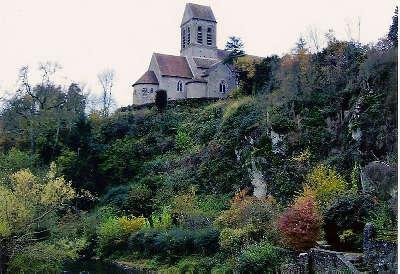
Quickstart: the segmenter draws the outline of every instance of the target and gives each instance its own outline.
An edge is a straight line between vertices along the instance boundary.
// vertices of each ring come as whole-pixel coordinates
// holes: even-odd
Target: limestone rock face
[[[278,153],[282,154],[285,152],[284,135],[282,134],[280,134],[272,130],[271,131],[270,135],[272,144],[272,149],[273,153]]]
[[[252,182],[251,182],[254,188],[254,190],[253,195],[258,198],[265,198],[267,194],[267,185],[265,181],[261,171],[256,167],[254,159],[252,159],[252,167],[250,171],[251,179],[252,177]]]
[[[358,142],[361,141],[362,136],[362,132],[360,128],[358,128],[353,130],[352,129],[351,135],[352,133],[352,138],[356,141]]]
[[[388,164],[384,162],[378,161],[374,161],[369,163],[362,169],[360,174],[361,180],[362,189],[364,193],[368,193],[376,196],[380,199],[385,200],[389,200],[395,198],[397,195],[397,180],[396,169]]]

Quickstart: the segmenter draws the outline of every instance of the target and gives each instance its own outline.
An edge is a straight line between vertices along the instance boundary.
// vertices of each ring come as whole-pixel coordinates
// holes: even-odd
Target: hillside
[[[169,101],[166,110],[159,111],[155,105],[123,108],[106,117],[97,112],[86,114],[84,110],[85,99],[76,84],[65,91],[54,83],[34,87],[35,96],[29,93],[9,100],[1,114],[0,195],[5,198],[0,201],[0,238],[4,247],[0,262],[12,271],[58,269],[67,260],[76,260],[80,255],[127,262],[140,268],[174,271],[210,272],[247,271],[255,273],[272,271],[292,261],[292,256],[281,256],[282,248],[294,253],[308,250],[324,239],[334,250],[362,252],[362,237],[365,224],[370,221],[380,231],[397,230],[397,44],[390,37],[372,45],[364,45],[354,42],[339,41],[331,37],[326,48],[316,53],[310,52],[304,44],[298,44],[294,52],[281,57],[271,56],[260,62],[238,58],[241,87],[224,100],[203,100]],[[393,242],[394,237],[379,233],[379,238]],[[24,243],[17,246],[15,239]],[[61,97],[64,103],[56,104]]]

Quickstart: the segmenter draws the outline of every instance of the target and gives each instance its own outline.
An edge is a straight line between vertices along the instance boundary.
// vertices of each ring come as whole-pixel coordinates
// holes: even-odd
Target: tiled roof
[[[189,66],[185,57],[179,56],[170,55],[155,53],[155,57],[157,62],[162,76],[170,76],[188,78],[193,78],[193,76]]]
[[[155,74],[154,71],[147,71],[132,85],[143,84],[159,84],[159,83]]]
[[[197,57],[193,57],[193,59],[195,63],[198,68],[207,69],[209,68],[213,65],[221,61],[218,59],[205,58]]]
[[[211,8],[208,6],[200,5],[192,3],[188,3],[187,6],[189,8],[191,12],[192,18],[206,20],[214,22],[216,22],[216,20],[213,13]]]

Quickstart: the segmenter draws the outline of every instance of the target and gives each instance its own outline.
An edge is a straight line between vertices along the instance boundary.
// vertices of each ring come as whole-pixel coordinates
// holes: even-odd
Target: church
[[[142,105],[154,102],[155,94],[158,89],[163,89],[167,91],[168,96],[168,100],[176,100],[190,98],[221,98],[226,97],[229,92],[237,86],[237,82],[233,67],[223,62],[224,58],[228,55],[226,51],[218,49],[216,45],[217,37],[217,22],[210,7],[191,3],[187,3],[185,9],[180,27],[181,33],[181,46],[180,55],[170,55],[159,53],[153,53],[148,70],[132,85],[133,89],[133,105]]]

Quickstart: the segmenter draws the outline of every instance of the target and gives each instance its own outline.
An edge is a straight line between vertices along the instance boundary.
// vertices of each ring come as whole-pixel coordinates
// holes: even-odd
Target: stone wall
[[[157,91],[159,86],[154,84],[138,84],[133,87],[133,104],[136,105],[140,105],[144,104],[153,103],[154,101],[155,96],[156,92]]]
[[[397,243],[395,243],[379,240],[376,239],[376,231],[374,227],[371,223],[367,223],[364,230],[364,236],[363,247],[364,259],[365,263],[369,265],[376,271],[380,273],[384,272],[387,273],[397,273]]]
[[[294,260],[291,255],[291,260],[286,264],[282,265],[281,270],[280,268],[281,273],[358,273],[354,266],[343,256],[343,253],[334,251],[327,250],[316,248],[312,248],[306,253],[300,253]]]
[[[235,76],[232,71],[228,68],[228,66],[222,63],[219,63],[209,71],[209,74],[206,79],[207,83],[207,97],[211,97],[220,98],[226,97],[228,93],[237,87],[236,79]],[[222,80],[225,81],[226,85],[226,90],[225,94],[219,92],[219,86]]]

